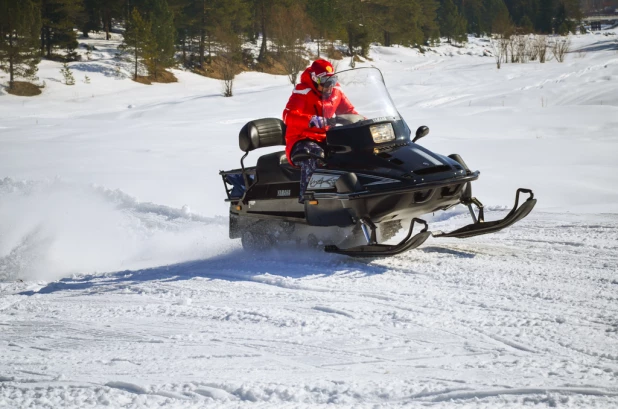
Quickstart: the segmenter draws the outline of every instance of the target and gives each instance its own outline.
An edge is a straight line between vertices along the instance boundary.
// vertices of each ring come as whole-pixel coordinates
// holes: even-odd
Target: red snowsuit
[[[309,122],[314,115],[321,116],[325,118],[331,118],[336,114],[357,114],[353,106],[345,95],[338,86],[334,86],[331,94],[326,101],[322,101],[322,93],[318,91],[314,83],[311,78],[311,66],[302,73],[300,83],[297,84],[283,112],[283,120],[286,125],[286,155],[289,162],[293,165],[290,156],[293,147],[296,142],[305,139],[309,139],[318,142],[324,142],[326,138],[326,132],[327,128],[309,128]]]

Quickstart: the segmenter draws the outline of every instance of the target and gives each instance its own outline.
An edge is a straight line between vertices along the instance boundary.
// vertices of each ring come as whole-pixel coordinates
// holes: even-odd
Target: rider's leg
[[[304,160],[297,161],[296,165],[301,167],[299,203],[304,203],[304,195],[311,176],[318,167],[318,162],[320,157],[324,158],[324,151],[320,145],[315,142],[308,140],[304,140],[296,143],[292,152],[292,156],[297,153],[304,152],[312,156]]]

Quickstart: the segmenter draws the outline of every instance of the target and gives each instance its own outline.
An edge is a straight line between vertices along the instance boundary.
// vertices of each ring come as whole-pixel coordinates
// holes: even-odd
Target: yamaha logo
[[[289,197],[291,194],[291,190],[287,189],[289,190],[278,190],[277,192],[277,196],[280,197]]]

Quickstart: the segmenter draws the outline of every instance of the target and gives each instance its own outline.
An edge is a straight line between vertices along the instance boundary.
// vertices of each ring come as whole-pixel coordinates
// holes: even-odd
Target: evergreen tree
[[[270,0],[252,0],[253,4],[254,11],[254,15],[260,32],[262,36],[259,54],[257,58],[258,62],[264,62],[266,57],[267,49],[267,43],[268,29],[269,17],[271,13],[272,8],[272,4]]]
[[[42,21],[41,40],[41,52],[48,58],[52,57],[52,48],[57,47],[67,51],[67,59],[71,59],[75,57],[74,51],[78,45],[74,28],[82,16],[82,0],[40,0]]]
[[[152,48],[151,23],[147,20],[144,19],[136,8],[134,8],[126,25],[124,40],[120,47],[121,50],[131,53],[131,56],[134,61],[134,80],[137,80],[138,75],[139,63]]]
[[[81,28],[83,36],[87,38],[89,36],[89,32],[94,31],[99,31],[101,28],[101,23],[99,5],[99,0],[83,0],[84,10],[85,16]]]
[[[468,31],[477,35],[480,36],[484,33],[489,31],[489,29],[484,22],[483,15],[484,17],[484,7],[483,0],[468,0],[464,2],[463,9],[463,13],[468,23]]]
[[[205,63],[211,63],[212,60],[213,48],[216,44],[216,32],[222,33],[229,29],[229,33],[240,34],[248,25],[250,13],[249,4],[244,0],[188,0],[182,12],[183,18],[186,18],[184,30],[187,34],[186,38],[198,37],[198,50],[199,62],[199,67],[203,68]]]
[[[151,40],[145,50],[146,64],[150,73],[156,81],[158,72],[163,69],[170,67],[174,64],[175,42],[175,30],[173,20],[173,16],[169,8],[166,0],[151,0],[149,10],[151,30]]]
[[[537,22],[536,26],[539,31],[543,33],[551,33],[553,25],[552,22],[553,18],[554,0],[540,0],[539,7],[539,12],[537,15]]]
[[[502,0],[485,0],[483,18],[483,24],[488,32],[502,35],[508,37],[511,35],[512,27],[512,23],[509,11],[504,1]]]
[[[575,30],[582,18],[582,14],[579,1],[575,0],[559,0],[554,14],[553,25],[555,32],[563,35],[569,32],[575,32]]]
[[[371,42],[371,12],[369,8],[370,4],[356,0],[338,0],[337,7],[346,12],[342,16],[342,27],[346,37],[349,52],[352,57],[357,54],[358,49],[361,55],[367,56],[369,51],[369,46]]]
[[[521,19],[519,23],[519,27],[520,27],[523,33],[528,34],[533,32],[534,28],[532,20],[527,16],[529,15],[524,15]]]
[[[70,69],[68,65],[69,64],[65,62],[60,70],[63,77],[65,81],[65,85],[75,85],[75,80],[71,70]]]
[[[431,41],[439,38],[439,29],[437,11],[439,7],[439,3],[435,0],[418,0],[421,8],[421,20],[420,22],[424,37],[424,42]]]
[[[467,24],[465,17],[461,15],[452,0],[443,0],[440,10],[439,20],[440,26],[440,31],[441,35],[447,37],[447,42],[454,40],[457,42],[463,42],[467,40],[466,34]]]
[[[323,44],[324,40],[330,40],[334,39],[335,33],[340,29],[341,17],[339,14],[339,8],[335,7],[332,0],[312,0],[307,3],[307,14],[311,20],[317,36],[318,52],[318,57],[320,57],[322,44]]]
[[[111,39],[110,33],[112,29],[112,25],[113,19],[118,19],[124,17],[123,11],[123,7],[131,2],[131,0],[83,0],[84,11],[84,15],[81,26],[84,37],[87,37],[89,31],[97,31],[101,29],[105,31],[107,40]]]
[[[39,37],[41,26],[40,11],[36,4],[30,0],[0,0],[0,69],[9,74],[9,88],[13,87],[15,77],[31,78],[37,73],[37,66],[40,61],[40,55],[38,51]]]
[[[537,28],[534,23],[539,11],[539,0],[505,0],[506,6],[513,21],[518,23],[518,26],[522,27],[526,31],[532,32],[536,30]]]
[[[417,0],[376,0],[368,5],[369,9],[369,13],[372,17],[372,21],[376,27],[382,33],[383,43],[386,47],[395,44],[412,45],[424,43],[424,34],[421,27],[423,22],[421,11],[421,6]],[[407,16],[403,19],[401,16]]]

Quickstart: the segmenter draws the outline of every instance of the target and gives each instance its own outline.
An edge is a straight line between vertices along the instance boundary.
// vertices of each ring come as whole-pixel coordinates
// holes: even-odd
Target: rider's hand
[[[324,117],[315,115],[310,119],[309,123],[309,127],[311,128],[315,127],[320,128],[324,128],[326,125],[326,120]]]

